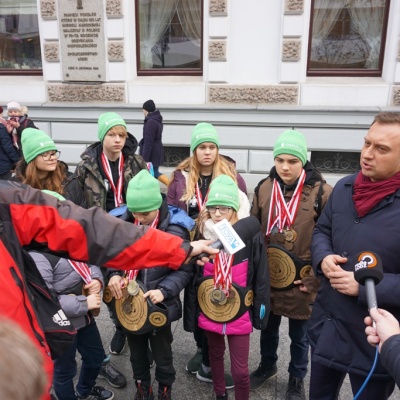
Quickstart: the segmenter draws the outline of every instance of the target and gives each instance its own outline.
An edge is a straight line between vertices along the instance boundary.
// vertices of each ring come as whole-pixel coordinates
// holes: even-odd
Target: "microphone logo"
[[[377,266],[378,264],[378,260],[375,254],[371,252],[363,252],[358,255],[357,261],[358,261],[355,265],[355,271],[366,268],[373,268]]]

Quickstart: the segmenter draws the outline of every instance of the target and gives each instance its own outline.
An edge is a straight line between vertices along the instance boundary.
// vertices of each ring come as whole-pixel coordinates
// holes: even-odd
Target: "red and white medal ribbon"
[[[199,211],[200,212],[201,212],[205,205],[207,201],[208,193],[209,190],[207,190],[207,193],[204,199],[204,200],[200,189],[198,183],[196,183],[195,194]]]
[[[306,173],[303,169],[292,197],[287,204],[285,200],[278,181],[274,179],[269,211],[266,235],[270,235],[273,228],[277,227],[280,233],[286,227],[291,228],[295,220],[305,179]]]
[[[125,271],[126,275],[127,280],[128,278],[128,283],[132,280],[136,280],[139,270],[135,269],[136,270],[127,270]]]
[[[224,251],[220,251],[216,256],[214,263],[214,288],[216,289],[218,288],[222,290],[227,294],[231,286],[232,282],[232,273],[233,255],[230,255]]]
[[[159,210],[157,210],[157,214],[155,218],[152,222],[153,223],[149,224],[149,227],[156,229],[158,225],[159,219]],[[138,226],[139,225],[143,225],[138,221],[140,220],[135,219],[134,224]]]
[[[88,264],[84,263],[85,262],[80,262],[68,259],[68,261],[72,267],[81,277],[85,283],[85,284],[89,284],[92,281],[90,268],[89,268]]]
[[[114,194],[115,207],[119,207],[123,202],[122,192],[123,190],[123,175],[124,157],[122,153],[120,154],[118,167],[119,171],[119,176],[118,180],[117,185],[115,185],[112,174],[111,168],[108,160],[103,151],[101,154],[101,160],[103,168],[110,184],[112,190]]]

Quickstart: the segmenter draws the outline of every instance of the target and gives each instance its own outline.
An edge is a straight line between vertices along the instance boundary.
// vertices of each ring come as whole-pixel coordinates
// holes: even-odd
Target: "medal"
[[[214,303],[221,304],[225,304],[226,302],[226,296],[224,292],[220,289],[215,289],[211,291],[210,296],[212,302]]]
[[[284,235],[286,241],[293,243],[297,238],[297,233],[292,229],[287,229],[283,231]]]
[[[122,309],[125,314],[129,315],[132,311],[133,307],[132,303],[133,297],[131,296],[127,296],[129,297],[125,299],[122,304]]]
[[[136,280],[130,280],[127,286],[127,290],[130,296],[136,296],[139,292],[139,288],[140,290],[138,283],[137,284]]]

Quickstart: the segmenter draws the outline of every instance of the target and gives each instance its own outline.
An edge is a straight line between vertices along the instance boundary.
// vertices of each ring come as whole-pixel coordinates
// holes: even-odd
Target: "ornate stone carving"
[[[107,0],[106,3],[106,13],[108,18],[122,18],[123,14],[122,5],[122,0]]]
[[[302,14],[304,10],[304,0],[285,0],[285,9],[284,13],[287,15],[288,14]]]
[[[124,61],[124,42],[122,41],[115,41],[111,42],[112,41],[108,42],[108,60],[111,62],[119,62]]]
[[[209,43],[209,47],[208,52],[210,61],[226,61],[226,41],[210,41]]]
[[[209,12],[210,16],[227,16],[227,1],[229,0],[210,0],[209,7]]]
[[[126,101],[125,90],[124,85],[90,85],[61,84],[57,85],[47,85],[48,102],[52,102],[122,102]]]
[[[288,39],[284,39],[283,41],[282,50],[282,61],[299,61],[301,57],[301,40]]]
[[[55,0],[41,0],[40,5],[41,15],[43,19],[47,19],[49,20],[53,19],[57,19],[56,10],[56,5]]]
[[[393,89],[393,96],[392,105],[396,106],[400,106],[400,86],[394,86]]]
[[[60,61],[59,54],[59,43],[57,42],[53,42],[49,43],[44,43],[44,52],[45,60],[49,62],[58,62]]]
[[[239,104],[280,104],[284,105],[288,104],[293,105],[298,105],[298,86],[290,85],[285,86],[281,85],[261,86],[226,86],[214,85],[209,87],[209,103],[216,103]]]

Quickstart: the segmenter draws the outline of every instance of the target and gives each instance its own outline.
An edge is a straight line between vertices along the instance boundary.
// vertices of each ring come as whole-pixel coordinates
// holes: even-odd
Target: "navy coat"
[[[143,157],[146,162],[151,162],[154,167],[158,167],[163,164],[164,158],[164,152],[162,142],[163,122],[162,124],[163,119],[158,109],[152,113],[148,113],[144,121],[143,132],[143,137],[139,143],[140,149],[139,154]]]
[[[0,174],[3,174],[13,169],[15,163],[17,163],[20,157],[19,153],[13,144],[11,135],[7,131],[6,127],[2,124],[0,124]]]
[[[380,283],[376,285],[376,291],[378,306],[387,309],[400,320],[400,190],[387,197],[364,217],[358,217],[352,197],[356,174],[341,179],[336,185],[317,223],[312,240],[312,260],[315,273],[323,278],[321,283],[309,322],[308,336],[313,350],[313,361],[338,370],[364,375],[368,374],[374,360],[375,350],[366,340],[364,319],[368,312],[365,287],[361,286],[357,297],[344,295],[333,289],[328,280],[322,273],[320,263],[328,254],[346,255],[348,262],[340,266],[346,270],[354,272],[355,256],[362,251],[373,251],[382,257],[384,277]],[[373,377],[387,377],[387,372],[379,360]]]

